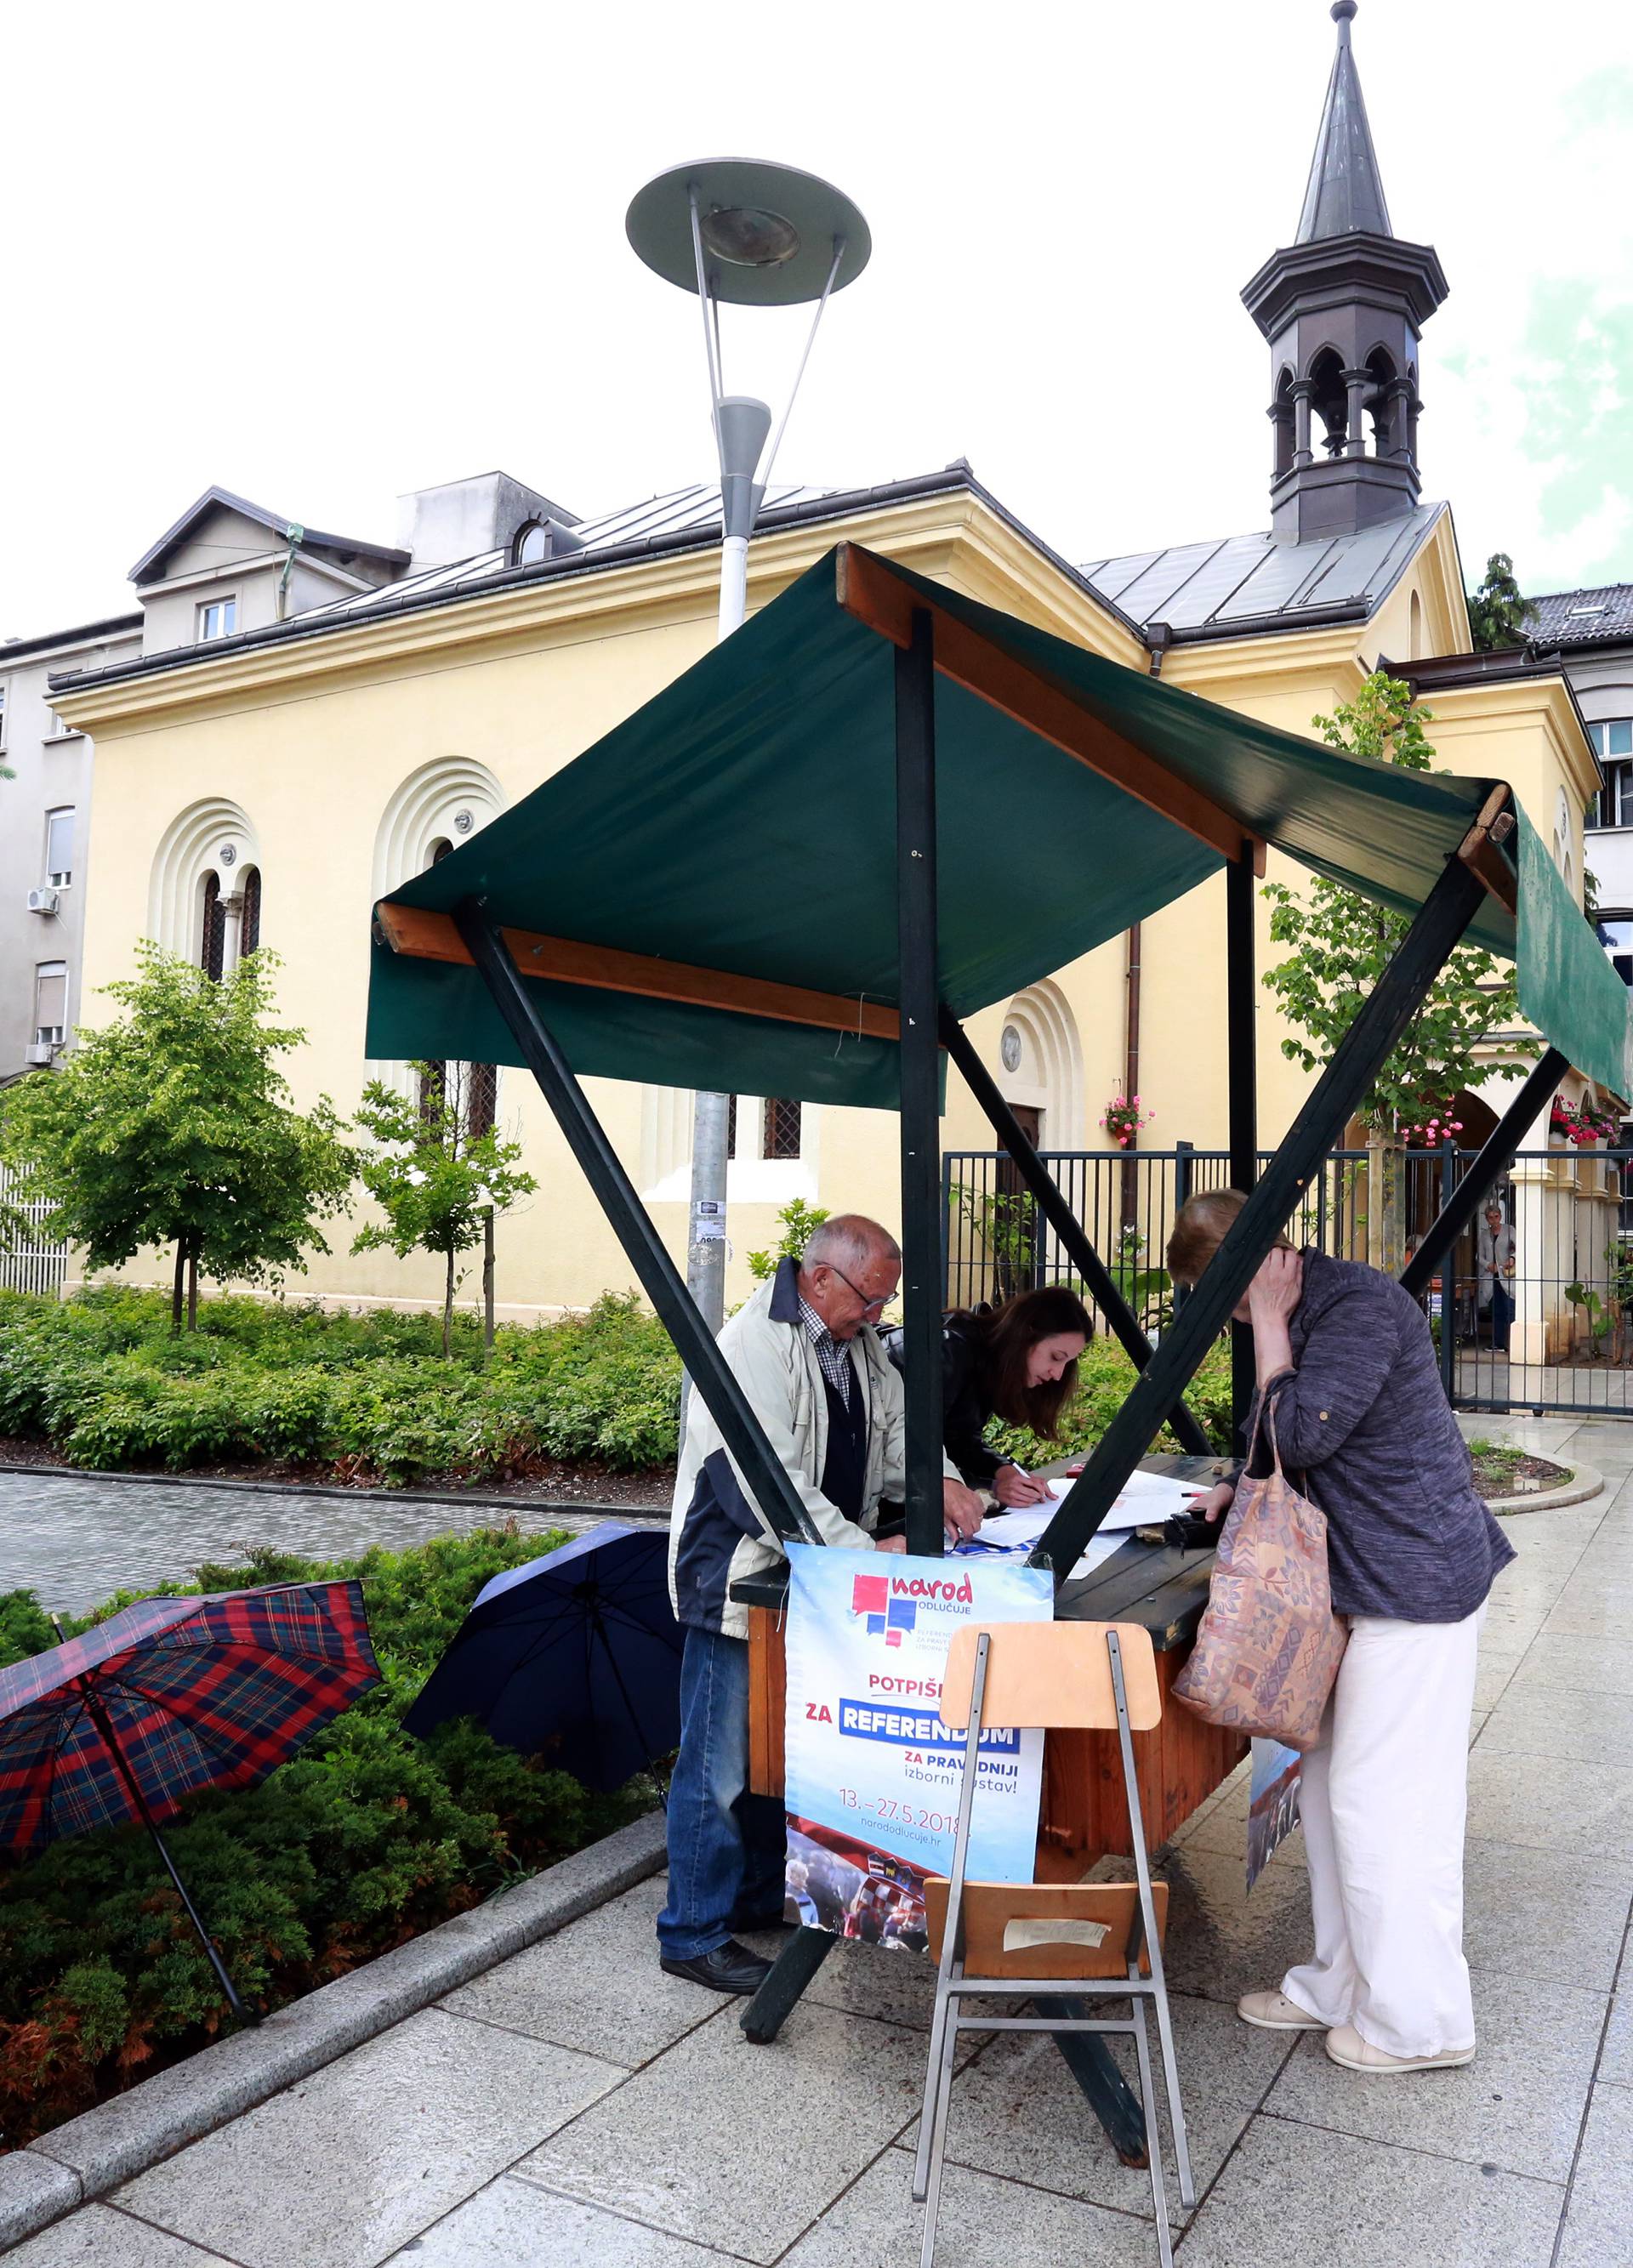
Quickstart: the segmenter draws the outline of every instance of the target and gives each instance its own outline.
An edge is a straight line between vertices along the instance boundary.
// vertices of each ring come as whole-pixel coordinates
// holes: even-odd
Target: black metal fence
[[[1463,1406],[1633,1415],[1633,1153],[1553,1148],[1518,1154],[1489,1192],[1501,1219],[1471,1226],[1424,1296],[1450,1399]],[[1191,1193],[1229,1184],[1229,1153],[1181,1144],[1168,1151],[1042,1152],[1042,1160],[1148,1331],[1160,1331],[1172,1310],[1164,1256],[1176,1212]],[[1396,1270],[1404,1264],[1474,1154],[1447,1148],[1427,1152],[1334,1152],[1289,1226],[1297,1243]],[[1082,1285],[1005,1152],[952,1152],[943,1155],[945,1292],[950,1307],[999,1300],[1038,1284]]]

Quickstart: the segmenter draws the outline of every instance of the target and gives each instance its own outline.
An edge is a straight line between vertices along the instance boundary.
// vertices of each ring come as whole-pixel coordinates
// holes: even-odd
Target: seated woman
[[[1009,1425],[1025,1427],[1045,1440],[1059,1440],[1060,1413],[1077,1390],[1077,1361],[1093,1332],[1091,1320],[1081,1300],[1063,1287],[1046,1286],[1022,1293],[994,1308],[950,1311],[943,1325],[943,1435],[945,1449],[969,1486],[989,1490],[1004,1508],[1044,1501],[1048,1486],[986,1446],[982,1436],[994,1414]],[[904,1367],[903,1336],[899,1326],[885,1335],[886,1348],[898,1368]]]

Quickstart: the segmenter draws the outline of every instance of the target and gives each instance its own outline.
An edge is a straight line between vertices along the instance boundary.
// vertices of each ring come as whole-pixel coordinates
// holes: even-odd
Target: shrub
[[[167,1844],[245,1998],[265,2007],[279,2006],[629,1819],[652,1799],[643,1780],[611,1799],[594,1795],[541,1759],[501,1748],[469,1719],[447,1726],[422,1744],[403,1732],[401,1719],[484,1582],[564,1539],[491,1530],[325,1565],[282,1554],[256,1553],[246,1566],[199,1568],[196,1587],[215,1590],[277,1581],[361,1574],[383,1681],[255,1790],[203,1797],[166,1830]],[[213,2037],[225,2015],[220,1992],[145,1832],[128,1828],[61,1841],[29,1862],[0,1867],[0,2148],[18,2144]],[[0,1666],[45,1649],[55,1635],[30,1593],[0,1594]],[[126,1593],[67,1626],[71,1634],[131,1602]]]

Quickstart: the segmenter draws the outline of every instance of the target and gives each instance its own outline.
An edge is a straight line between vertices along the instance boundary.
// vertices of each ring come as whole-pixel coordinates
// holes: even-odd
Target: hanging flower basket
[[[1112,1142],[1119,1149],[1126,1150],[1131,1146],[1141,1129],[1153,1121],[1156,1112],[1143,1108],[1140,1097],[1127,1098],[1119,1093],[1110,1101],[1099,1123]]]
[[[1560,1146],[1591,1147],[1613,1138],[1619,1130],[1618,1121],[1611,1115],[1585,1103],[1578,1108],[1555,1096],[1550,1113],[1549,1130],[1550,1145]]]

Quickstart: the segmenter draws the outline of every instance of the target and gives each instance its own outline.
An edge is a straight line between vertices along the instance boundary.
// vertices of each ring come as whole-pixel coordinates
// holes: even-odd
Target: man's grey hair
[[[880,1260],[899,1263],[902,1256],[899,1244],[882,1225],[862,1215],[843,1214],[833,1216],[813,1231],[802,1256],[802,1265],[807,1269],[824,1263],[846,1273],[858,1272]]]

